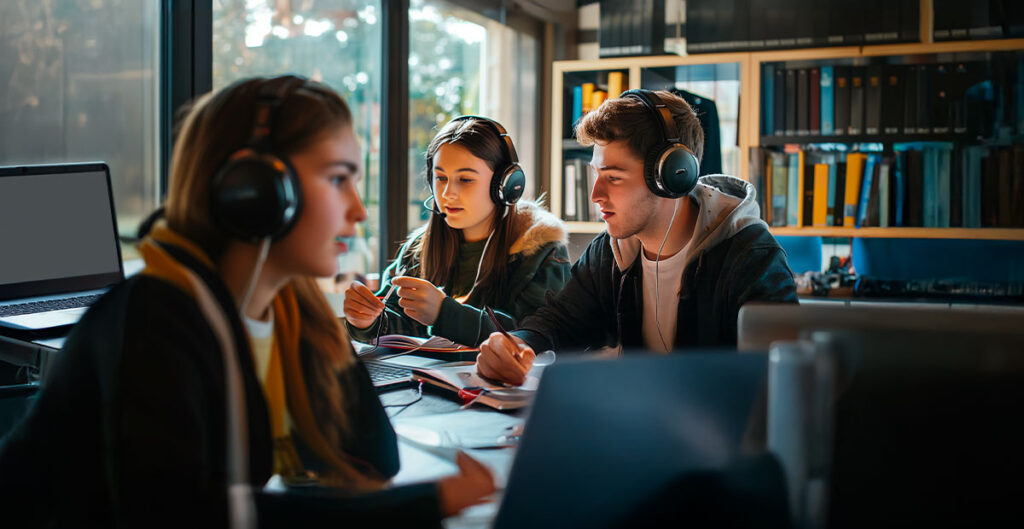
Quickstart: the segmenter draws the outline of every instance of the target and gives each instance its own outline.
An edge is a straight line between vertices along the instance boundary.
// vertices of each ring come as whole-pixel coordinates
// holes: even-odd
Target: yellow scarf
[[[344,460],[348,457],[330,444],[318,427],[302,372],[300,353],[301,320],[297,298],[290,284],[278,291],[272,303],[274,314],[274,340],[264,389],[274,443],[274,471],[286,478],[298,479],[312,477],[311,473],[305,471],[292,443],[290,432],[285,432],[284,419],[285,405],[291,415],[297,434],[317,457],[344,476],[352,476],[353,466]],[[140,273],[169,283],[195,299],[196,295],[182,265],[163,249],[160,244],[172,245],[185,251],[211,270],[216,270],[212,260],[195,244],[168,228],[164,222],[158,222],[138,247],[146,266]],[[378,488],[383,481],[382,476],[372,475],[363,480],[355,479],[357,488]]]

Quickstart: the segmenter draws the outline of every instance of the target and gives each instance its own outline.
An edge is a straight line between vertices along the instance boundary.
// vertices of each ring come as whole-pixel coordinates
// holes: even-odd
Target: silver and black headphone
[[[473,115],[464,115],[452,119],[449,124],[461,121],[472,120],[478,120],[490,128],[498,137],[504,146],[509,161],[507,165],[495,168],[490,184],[490,196],[495,205],[513,206],[521,197],[525,189],[525,174],[518,162],[518,157],[512,140],[504,127],[497,122],[489,118]],[[426,155],[426,178],[430,196],[427,200],[431,202],[430,208],[433,213],[444,216],[438,207],[432,184],[433,175],[432,156]]]
[[[661,141],[650,148],[644,155],[644,179],[651,192],[660,197],[676,199],[689,194],[696,186],[699,175],[699,163],[692,150],[681,142],[678,129],[670,111],[658,95],[652,91],[643,89],[634,89],[622,93],[619,98],[630,97],[640,101],[654,120],[659,124],[658,129],[661,133]]]
[[[276,124],[279,108],[291,93],[307,82],[305,78],[289,75],[264,80],[260,90],[252,130],[246,146],[232,153],[223,167],[218,170],[211,184],[210,205],[212,216],[217,225],[232,237],[253,242],[269,237],[279,239],[289,232],[298,218],[302,204],[301,186],[296,173],[287,157],[275,151],[272,141],[272,127]]]

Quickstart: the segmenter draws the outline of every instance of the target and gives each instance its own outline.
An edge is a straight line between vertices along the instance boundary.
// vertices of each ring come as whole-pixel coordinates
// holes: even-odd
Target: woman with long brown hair
[[[484,313],[484,307],[493,308],[503,328],[512,329],[519,320],[543,305],[547,294],[559,291],[569,275],[567,232],[562,222],[536,202],[519,200],[525,180],[511,140],[500,123],[478,116],[461,116],[446,124],[428,145],[426,182],[431,191],[431,217],[427,225],[413,232],[383,275],[378,295],[356,282],[346,292],[344,307],[348,328],[354,338],[371,343],[385,333],[419,336],[438,335],[461,344],[474,346],[498,329]]]
[[[90,309],[65,343],[32,410],[0,448],[0,506],[14,526],[257,526],[298,525],[313,522],[431,526],[493,491],[492,477],[482,465],[462,455],[459,474],[436,483],[387,489],[387,479],[398,471],[397,440],[366,372],[312,277],[334,275],[338,254],[345,252],[366,212],[356,191],[361,159],[348,105],[329,87],[297,76],[243,80],[198,101],[183,123],[174,149],[165,220],[156,221],[139,247],[147,265],[141,273],[114,288]],[[271,475],[281,476],[285,492],[262,491]]]

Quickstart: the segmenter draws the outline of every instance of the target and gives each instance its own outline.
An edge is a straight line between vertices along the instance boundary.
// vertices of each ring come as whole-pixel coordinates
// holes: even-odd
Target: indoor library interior
[[[1024,1],[1010,0],[46,0],[0,4],[0,527],[300,527],[577,528],[700,527],[815,529],[867,527],[1023,527],[1024,409]]]

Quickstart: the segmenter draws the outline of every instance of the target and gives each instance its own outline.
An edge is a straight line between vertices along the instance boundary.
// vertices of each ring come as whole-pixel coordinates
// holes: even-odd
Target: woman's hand
[[[399,303],[409,317],[424,325],[433,325],[438,317],[442,302],[447,295],[428,281],[414,277],[403,276],[394,279],[393,284],[398,286],[396,292],[400,298]]]
[[[441,510],[444,517],[456,515],[465,508],[482,502],[495,491],[494,479],[490,471],[481,463],[461,451],[457,453],[456,462],[459,468],[459,474],[441,480],[438,485]]]
[[[353,282],[345,293],[343,309],[347,321],[356,328],[363,329],[370,328],[383,311],[385,307],[384,303],[376,297],[372,291],[360,282]]]

